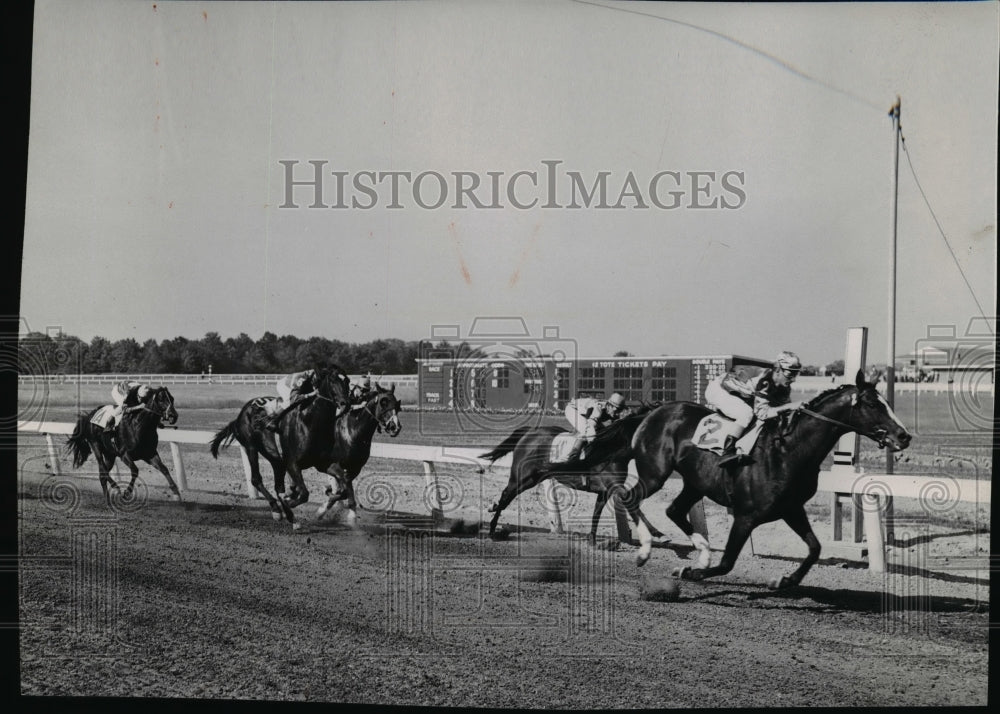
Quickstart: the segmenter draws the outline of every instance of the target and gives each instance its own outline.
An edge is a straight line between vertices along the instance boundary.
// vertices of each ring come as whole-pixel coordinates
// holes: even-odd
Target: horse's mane
[[[828,389],[820,393],[809,401],[802,405],[812,409],[819,406],[828,399],[843,392],[848,389],[856,387],[855,385],[849,384],[842,384],[838,386]]]
[[[776,418],[765,420],[761,432],[762,436],[766,434],[788,436],[793,432],[797,421],[797,410],[790,410],[782,413]],[[802,406],[814,410],[832,398],[840,395],[847,390],[856,387],[851,384],[842,384],[823,391],[807,402],[803,402]]]

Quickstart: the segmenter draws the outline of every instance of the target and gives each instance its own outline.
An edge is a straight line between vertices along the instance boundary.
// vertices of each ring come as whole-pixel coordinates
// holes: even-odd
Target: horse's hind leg
[[[717,566],[705,568],[692,568],[686,567],[675,570],[674,574],[689,580],[700,580],[718,575],[726,574],[731,571],[742,549],[755,526],[750,516],[743,513],[735,516],[723,555]]]
[[[492,506],[489,510],[494,514],[491,520],[489,533],[491,537],[495,537],[495,532],[501,512],[521,493],[535,485],[539,482],[532,477],[521,479],[514,469],[512,468],[508,483],[502,492],[497,503]]]
[[[110,507],[111,503],[111,496],[110,489],[119,490],[119,485],[110,477],[110,471],[114,464],[115,456],[107,456],[100,449],[99,444],[92,442],[91,449],[98,464],[99,478],[106,502]]]
[[[598,526],[601,514],[608,500],[608,494],[607,490],[598,491],[592,518],[592,525],[589,538],[591,544],[596,544]]]
[[[274,520],[279,521],[283,516],[291,517],[291,510],[287,508],[282,500],[271,495],[264,485],[260,469],[258,449],[251,447],[245,447],[246,452],[251,471],[251,483],[258,493],[262,494],[268,502]],[[265,452],[265,456],[274,470],[275,476],[274,481],[277,489],[279,482],[279,473],[282,478],[281,485],[283,486],[284,467],[280,459],[273,459]]]
[[[796,511],[784,517],[785,522],[804,540],[808,547],[809,551],[807,556],[796,570],[792,574],[770,581],[767,586],[772,589],[785,588],[799,584],[803,578],[819,558],[821,547],[819,542],[812,530],[803,506],[799,507]]]
[[[711,555],[708,540],[701,534],[695,532],[688,515],[689,511],[703,496],[699,493],[685,484],[678,496],[673,500],[666,510],[666,514],[684,533],[690,539],[692,544],[698,551],[698,567],[707,568],[710,564]]]

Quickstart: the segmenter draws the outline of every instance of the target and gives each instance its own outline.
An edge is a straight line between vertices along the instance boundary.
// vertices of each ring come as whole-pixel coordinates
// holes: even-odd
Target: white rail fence
[[[147,374],[70,374],[18,375],[19,384],[30,384],[38,382],[77,384],[114,384],[127,379],[157,385],[191,384],[214,385],[273,385],[288,374],[163,374],[159,373]],[[414,374],[397,375],[387,374],[383,375],[373,374],[373,378],[386,385],[394,381],[398,386],[417,387],[418,376]],[[363,375],[350,375],[352,382],[360,379]]]
[[[842,543],[842,500],[849,497],[854,505],[854,544],[866,539],[870,570],[881,572],[885,567],[885,531],[883,499],[890,497],[922,499],[937,504],[945,502],[969,502],[988,505],[991,499],[991,482],[972,479],[959,479],[948,476],[914,476],[878,473],[857,473],[851,467],[836,468],[820,473],[818,491],[831,493],[831,538],[834,543]],[[455,464],[477,469],[490,467],[490,463],[476,457],[483,449],[442,446],[372,443],[371,457],[422,462],[431,515],[439,519],[443,512],[434,464]],[[180,492],[190,491],[180,444],[207,446],[215,435],[210,431],[161,430],[159,440],[169,444],[173,462],[173,473]],[[75,425],[70,423],[18,421],[18,431],[45,437],[50,466],[54,473],[60,474],[59,449],[52,436],[72,434]],[[554,496],[555,481],[548,479],[542,484],[552,532],[563,532],[559,499]],[[250,466],[245,450],[234,442],[239,449],[244,470],[247,496],[252,499],[261,498],[252,484]],[[696,529],[707,535],[703,513],[691,513]],[[511,459],[509,453],[492,465],[494,469],[510,469]],[[629,474],[636,475],[634,463],[629,463]]]

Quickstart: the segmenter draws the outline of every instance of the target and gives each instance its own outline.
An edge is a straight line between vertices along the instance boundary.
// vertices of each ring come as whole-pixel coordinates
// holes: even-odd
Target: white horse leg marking
[[[642,566],[647,562],[651,554],[652,538],[651,534],[642,519],[640,519],[637,526],[640,543],[640,548],[637,554],[636,559],[637,566]]]
[[[705,568],[709,567],[711,558],[709,543],[701,533],[693,533],[691,537],[691,541],[694,546],[699,552],[697,561],[700,568]]]

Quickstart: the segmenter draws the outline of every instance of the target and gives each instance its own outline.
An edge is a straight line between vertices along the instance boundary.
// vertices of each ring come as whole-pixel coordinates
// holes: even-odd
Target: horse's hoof
[[[684,566],[679,568],[674,569],[671,573],[672,577],[683,579],[690,579],[689,575],[692,570],[691,566]]]
[[[767,587],[771,590],[776,590],[783,589],[788,587],[792,584],[790,580],[787,576],[784,576],[780,578],[775,578],[771,580],[767,583]]]
[[[295,532],[296,531],[300,530],[301,526],[302,525],[298,522],[293,522],[292,524],[292,528]]]
[[[646,564],[649,559],[650,555],[648,554],[644,554],[640,552],[636,556],[636,563],[637,567],[641,567]]]

